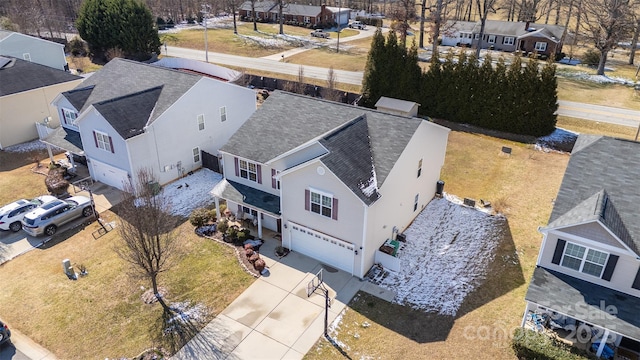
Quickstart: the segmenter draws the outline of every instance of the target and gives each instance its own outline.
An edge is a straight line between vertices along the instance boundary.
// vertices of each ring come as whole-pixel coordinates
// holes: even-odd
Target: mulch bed
[[[206,231],[206,227],[194,228],[197,235],[213,240],[226,245],[230,247],[234,248],[234,252],[239,263],[243,270],[256,278],[261,276],[260,272],[255,269],[253,265],[248,259],[245,254],[245,250],[243,245],[236,245],[232,243],[224,241],[222,237],[222,233],[216,231],[211,233]],[[259,255],[259,249],[255,252]]]

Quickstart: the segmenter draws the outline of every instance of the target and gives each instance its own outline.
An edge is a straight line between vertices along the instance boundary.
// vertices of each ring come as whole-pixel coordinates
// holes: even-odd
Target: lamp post
[[[204,31],[205,51],[205,60],[208,64],[208,49],[207,28],[207,22],[209,13],[210,5],[206,4],[202,4],[202,9],[201,11],[203,15],[203,21],[205,30]]]

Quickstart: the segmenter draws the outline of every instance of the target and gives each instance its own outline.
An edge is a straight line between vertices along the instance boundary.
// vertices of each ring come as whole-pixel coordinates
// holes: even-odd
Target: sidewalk
[[[55,355],[43,347],[36,343],[25,335],[11,327],[11,324],[7,324],[11,332],[11,342],[16,349],[21,352],[28,357],[33,360],[56,360],[57,358]]]
[[[325,299],[321,291],[317,291],[311,297],[307,297],[307,285],[319,270],[323,269],[323,280],[328,289],[331,302],[328,315],[328,324],[332,323],[361,288],[368,283],[341,271],[326,267],[315,260],[294,252],[280,259],[273,257],[275,247],[279,242],[269,238],[262,246],[260,253],[269,268],[269,274],[259,278],[175,355],[171,358],[175,360],[200,359],[302,359],[324,333]]]

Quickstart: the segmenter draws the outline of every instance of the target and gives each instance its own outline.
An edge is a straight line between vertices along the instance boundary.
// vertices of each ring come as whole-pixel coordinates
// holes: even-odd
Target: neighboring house
[[[397,115],[404,116],[413,117],[417,117],[419,104],[415,102],[386,97],[382,96],[376,103],[375,106],[377,110]]]
[[[51,101],[59,94],[75,87],[82,81],[81,77],[46,66],[10,57],[0,56],[0,150],[9,146],[37,139],[38,135],[35,123],[40,122],[48,122],[56,127],[59,123],[59,118],[55,107],[51,105]]]
[[[0,55],[13,57],[51,67],[56,69],[68,71],[69,70],[64,51],[64,45],[24,34],[0,29]]]
[[[145,168],[151,169],[158,181],[162,185],[201,167],[206,157],[217,163],[216,155],[219,149],[256,109],[255,92],[243,87],[195,74],[116,58],[72,90],[64,92],[53,101],[60,114],[62,127],[42,141],[86,156],[90,173],[93,179],[118,188],[123,188],[123,183],[136,176],[139,169]]]
[[[553,54],[561,54],[563,45],[562,39],[565,28],[562,26],[546,24],[538,24],[527,22],[515,22],[491,20],[486,20],[483,38],[480,39],[481,22],[448,21],[443,25],[442,36],[442,45],[449,46],[470,46],[474,47],[478,45],[483,49],[493,49],[499,51],[511,52],[520,51],[527,53],[535,53],[549,57]]]
[[[525,298],[527,303],[525,315],[530,312],[542,310],[566,316],[556,323],[585,324],[599,331],[599,337],[611,338],[621,353],[634,354],[625,358],[640,358],[640,220],[640,193],[637,188],[640,177],[640,143],[631,141],[604,137],[581,135],[575,145],[556,199],[548,225],[541,229],[543,239],[535,270]]]
[[[283,9],[284,22],[294,22],[302,24],[309,24],[313,25],[338,23],[342,26],[348,25],[350,10],[349,8],[328,7],[324,5],[318,6],[292,3],[288,3]],[[239,9],[239,14],[241,17],[252,18],[254,17],[261,20],[269,22],[275,22],[279,21],[279,12],[278,3],[274,1],[257,1],[254,5],[255,15],[252,11],[251,2],[247,1],[242,4]]]
[[[288,93],[275,91],[265,102],[221,149],[225,178],[214,190],[213,194],[226,200],[228,208],[239,217],[255,219],[258,226],[258,236],[262,237],[262,227],[281,232],[283,246],[319,260],[328,265],[362,278],[374,263],[375,254],[383,243],[405,229],[434,196],[444,160],[449,130],[426,120],[393,115],[354,106]]]

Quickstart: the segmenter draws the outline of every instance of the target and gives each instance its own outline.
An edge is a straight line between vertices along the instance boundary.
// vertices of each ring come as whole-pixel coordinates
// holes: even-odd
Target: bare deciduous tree
[[[600,52],[600,59],[597,71],[597,75],[604,75],[605,65],[609,52],[616,46],[618,42],[630,35],[634,27],[633,12],[633,0],[582,0],[582,12],[584,20],[581,23],[581,27],[587,39],[594,44],[595,48]]]
[[[494,7],[496,4],[497,0],[476,0],[477,10],[478,14],[480,17],[481,25],[478,42],[476,44],[475,54],[476,58],[480,58],[481,44],[483,40],[486,22],[489,13],[495,13],[496,9]]]
[[[150,186],[155,180],[152,170],[143,167],[136,173],[136,179],[124,184],[125,196],[120,206],[119,214],[120,218],[118,230],[121,240],[114,248],[119,257],[132,265],[133,274],[150,280],[152,288],[165,312],[172,312],[158,292],[158,276],[170,268],[177,253],[176,240],[177,238],[173,232],[175,221],[167,211],[170,203],[161,193],[156,195]]]

